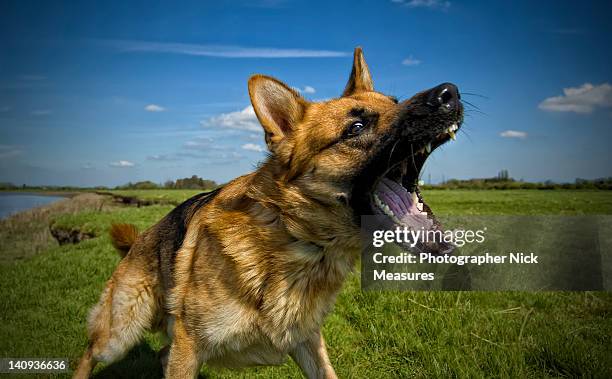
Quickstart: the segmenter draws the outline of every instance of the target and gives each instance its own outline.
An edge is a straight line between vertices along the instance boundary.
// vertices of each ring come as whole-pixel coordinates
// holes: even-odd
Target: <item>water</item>
[[[0,218],[4,218],[12,214],[32,208],[48,204],[65,198],[64,197],[58,196],[43,196],[30,194],[12,193],[0,193]]]

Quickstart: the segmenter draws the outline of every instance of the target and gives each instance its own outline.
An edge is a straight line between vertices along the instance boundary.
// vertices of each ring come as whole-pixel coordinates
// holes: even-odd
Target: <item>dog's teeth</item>
[[[379,209],[380,209],[384,212],[383,213],[392,218],[396,216],[394,214],[393,212],[389,207],[388,205],[381,201],[379,197],[375,194],[374,195],[374,200]]]
[[[415,204],[419,203],[418,197],[416,193],[417,192],[412,192],[411,194],[410,192],[411,198],[411,200],[413,204]]]
[[[382,209],[382,202],[379,197],[375,194],[374,195],[374,199],[377,206]]]
[[[394,214],[387,204],[383,204],[383,206],[382,208],[384,213],[388,216],[392,218],[396,216]]]
[[[448,134],[449,134],[451,139],[454,140],[456,140],[456,136],[454,132],[453,131],[449,131]]]
[[[431,152],[431,142],[429,142],[425,147],[425,148],[428,154],[429,153]]]
[[[417,201],[416,206],[417,209],[422,212],[423,210],[423,203],[422,203],[419,201]]]

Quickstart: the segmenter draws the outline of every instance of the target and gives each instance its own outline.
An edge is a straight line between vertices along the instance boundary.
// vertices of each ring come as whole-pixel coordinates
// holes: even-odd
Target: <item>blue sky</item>
[[[2,1],[0,10],[0,181],[29,184],[114,185],[141,180],[163,181],[194,174],[222,182],[248,172],[264,157],[262,136],[249,104],[246,82],[251,73],[270,74],[301,90],[308,99],[317,100],[339,96],[350,72],[352,48],[363,46],[377,90],[403,98],[446,81],[459,85],[465,99],[480,109],[468,111],[464,128],[457,140],[435,152],[426,165],[424,179],[489,177],[506,168],[516,179],[572,181],[577,177],[590,178],[612,176],[610,144],[612,137],[612,27],[609,22],[612,6],[609,2],[531,1],[440,1],[432,0],[304,2],[276,0],[253,1],[187,2],[84,2]]]

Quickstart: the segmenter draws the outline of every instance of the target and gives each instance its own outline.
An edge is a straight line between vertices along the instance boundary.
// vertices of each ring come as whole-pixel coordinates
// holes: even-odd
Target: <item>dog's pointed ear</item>
[[[342,96],[349,96],[355,93],[363,91],[373,91],[374,87],[370,72],[365,60],[361,46],[354,49],[354,58],[353,65],[349,80],[343,92]]]
[[[303,118],[308,102],[299,95],[296,91],[280,81],[271,77],[260,75],[253,75],[248,82],[248,88],[251,102],[257,117],[264,129],[266,142],[270,151],[274,151],[275,147],[287,136],[291,134],[294,127]]]

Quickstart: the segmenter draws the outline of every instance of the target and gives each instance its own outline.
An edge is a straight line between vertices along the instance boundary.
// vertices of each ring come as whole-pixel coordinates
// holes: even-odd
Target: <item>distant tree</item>
[[[134,188],[137,189],[157,189],[159,186],[155,183],[151,181],[142,181],[134,184]]]
[[[504,169],[498,173],[498,180],[501,181],[508,181],[509,179],[509,175],[508,170]]]
[[[143,181],[135,183],[129,182],[125,185],[116,187],[116,189],[156,189],[162,187],[168,189],[214,189],[219,186],[215,181],[200,178],[196,175],[193,176],[188,178],[178,179],[175,182],[168,180],[161,185],[159,185],[151,181]]]
[[[125,185],[116,187],[118,189],[156,189],[160,187],[155,183],[151,181],[141,181],[135,183],[129,182]]]
[[[213,189],[217,187],[217,183],[211,180],[204,179],[200,178],[196,175],[189,178],[177,179],[174,184],[174,188],[181,189]]]

